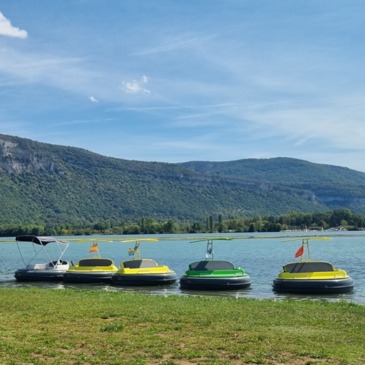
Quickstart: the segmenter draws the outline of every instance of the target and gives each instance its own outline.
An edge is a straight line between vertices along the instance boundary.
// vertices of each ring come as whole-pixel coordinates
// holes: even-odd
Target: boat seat
[[[235,269],[234,265],[231,263],[227,261],[200,261],[198,262],[194,262],[189,265],[189,269],[191,270],[200,271],[204,271],[223,270],[231,270]]]
[[[333,266],[329,263],[325,262],[299,262],[297,263],[291,263],[284,266],[284,271],[291,273],[298,273],[317,272],[325,272],[334,271],[334,270]]]
[[[63,265],[67,265],[68,263],[67,261],[59,260],[57,261],[53,261],[49,263],[49,266]]]
[[[143,259],[141,260],[132,260],[123,262],[124,269],[125,268],[135,269],[138,268],[149,268],[156,267],[158,266],[156,262],[156,261],[149,259]]]
[[[113,265],[113,261],[109,259],[97,259],[93,258],[95,259],[84,259],[79,261],[78,265],[81,267],[102,266],[111,266]]]
[[[26,269],[29,270],[44,270],[48,269],[48,264],[44,263],[37,263],[35,264],[31,264],[27,265]]]

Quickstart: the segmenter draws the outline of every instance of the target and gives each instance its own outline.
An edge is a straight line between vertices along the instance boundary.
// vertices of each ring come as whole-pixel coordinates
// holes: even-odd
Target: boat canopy
[[[153,242],[157,242],[159,240],[155,238],[141,238],[139,239],[129,239],[121,241],[119,242],[126,243],[135,242],[135,244],[133,248],[129,248],[128,251],[128,255],[133,257],[134,260],[139,260],[140,258],[140,243],[143,241]]]
[[[31,242],[40,245],[44,246],[52,242],[65,243],[56,239],[57,238],[43,236],[25,235],[21,235],[16,237],[16,241],[23,242]]]
[[[213,241],[216,240],[233,240],[233,238],[231,237],[214,237],[216,238],[211,238],[200,240],[190,241],[190,243],[204,242],[208,242],[207,243],[205,258],[210,260],[214,260]],[[204,269],[202,270],[206,270],[208,269]]]

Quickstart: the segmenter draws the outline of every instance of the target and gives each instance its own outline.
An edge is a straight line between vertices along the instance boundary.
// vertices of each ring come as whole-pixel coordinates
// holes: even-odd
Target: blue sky
[[[106,0],[1,0],[0,5],[0,133],[18,136],[52,144],[79,147],[107,156],[141,161],[178,162],[197,160],[212,161],[227,161],[250,158],[293,157],[317,163],[343,166],[365,172],[365,2],[361,0],[266,0]]]

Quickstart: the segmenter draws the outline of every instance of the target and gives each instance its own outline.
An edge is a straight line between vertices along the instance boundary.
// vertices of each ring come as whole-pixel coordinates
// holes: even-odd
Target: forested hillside
[[[19,225],[33,223],[52,225],[84,225],[106,219],[113,221],[133,221],[148,217],[159,220],[196,221],[204,222],[208,216],[220,217],[251,217],[259,215],[277,215],[292,212],[322,212],[335,207],[349,208],[356,213],[365,213],[364,201],[365,193],[365,174],[339,167],[318,165],[292,159],[246,160],[219,163],[209,162],[194,162],[179,164],[133,161],[106,157],[78,148],[52,145],[12,136],[0,135],[0,225]]]
[[[311,163],[306,161],[290,158],[279,157],[281,158],[261,159],[249,159],[225,162],[209,162],[197,161],[182,163],[181,165],[193,171],[210,175],[224,177],[233,177],[277,184],[283,187],[292,188],[311,192],[315,196],[317,201],[332,210],[346,207],[357,213],[365,213],[365,173],[337,166]]]

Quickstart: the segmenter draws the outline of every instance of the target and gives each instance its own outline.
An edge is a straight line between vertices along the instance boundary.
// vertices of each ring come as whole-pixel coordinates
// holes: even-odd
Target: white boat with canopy
[[[29,235],[21,235],[16,237],[16,241],[21,258],[26,268],[19,269],[15,271],[15,278],[19,281],[62,281],[64,273],[70,268],[70,262],[63,259],[63,257],[69,245],[68,241],[62,241],[52,237]],[[55,249],[58,256],[51,258],[51,251],[55,251],[47,248],[50,243]],[[24,257],[24,253],[25,251],[29,252],[31,257],[26,261]],[[23,243],[31,246],[32,247],[22,248]],[[47,262],[39,262],[45,258]]]

